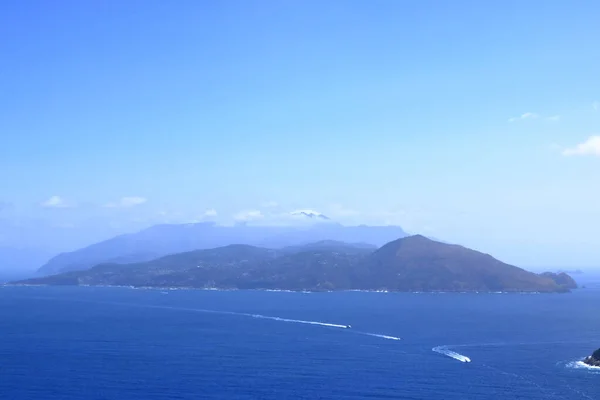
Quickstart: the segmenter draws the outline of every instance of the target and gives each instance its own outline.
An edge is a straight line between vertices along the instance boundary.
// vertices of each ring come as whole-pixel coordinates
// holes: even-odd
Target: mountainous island
[[[591,366],[596,367],[600,367],[600,349],[597,349],[592,355],[585,358],[583,362],[588,365]]]
[[[246,225],[222,226],[210,222],[181,224],[168,224],[156,225],[135,233],[125,234],[70,252],[60,254],[52,258],[38,270],[39,275],[47,275],[78,270],[85,270],[102,263],[116,263],[120,264],[150,261],[163,256],[202,249],[209,249],[226,246],[234,243],[269,248],[280,248],[330,240],[338,242],[355,243],[375,248],[398,238],[408,236],[399,226],[345,226],[334,222],[323,216],[310,214],[312,218],[327,221],[301,227],[285,226],[254,226]]]
[[[438,242],[418,234],[394,240],[378,248],[363,244],[349,244],[337,241],[325,241],[276,249],[247,245],[231,245],[209,249],[189,251],[160,257],[152,260],[122,264],[113,262],[99,264],[89,269],[65,272],[49,276],[15,282],[12,284],[43,285],[108,285],[171,288],[264,289],[321,291],[340,290],[435,291],[508,292],[565,292],[569,289],[556,281],[553,276],[539,275],[502,262],[489,255],[457,245]]]

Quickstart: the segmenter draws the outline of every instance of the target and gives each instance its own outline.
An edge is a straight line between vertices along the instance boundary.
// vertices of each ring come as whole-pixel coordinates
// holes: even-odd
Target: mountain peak
[[[419,234],[414,234],[401,239],[401,240],[408,241],[435,241],[423,235]]]
[[[404,245],[418,245],[416,244],[424,245],[436,243],[440,243],[420,234],[411,235],[399,238],[386,244],[384,247],[401,247]]]

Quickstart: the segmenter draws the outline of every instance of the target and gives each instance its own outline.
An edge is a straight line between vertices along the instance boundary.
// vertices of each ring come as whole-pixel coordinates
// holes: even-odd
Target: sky
[[[299,209],[316,210],[343,224],[398,224],[410,232],[422,233],[482,250],[518,265],[559,265],[600,266],[600,85],[598,48],[600,3],[593,1],[353,1],[186,1],[25,1],[2,1],[0,15],[0,244],[46,247],[62,251],[154,224],[212,220],[226,225],[238,220],[264,224],[281,222],[282,216]]]

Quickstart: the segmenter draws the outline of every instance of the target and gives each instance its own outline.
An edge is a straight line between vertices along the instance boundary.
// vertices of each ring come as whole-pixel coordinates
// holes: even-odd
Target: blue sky
[[[301,207],[317,210],[343,223],[393,224],[491,252],[510,262],[532,265],[600,265],[598,226],[600,222],[600,142],[593,137],[600,134],[599,24],[600,4],[593,1],[315,1],[176,1],[3,2],[0,14],[0,68],[0,213],[6,241],[15,225],[61,229],[61,237],[79,238],[83,242],[161,222],[185,222],[209,218],[225,224],[244,217],[263,224]],[[64,238],[60,246],[76,245]]]

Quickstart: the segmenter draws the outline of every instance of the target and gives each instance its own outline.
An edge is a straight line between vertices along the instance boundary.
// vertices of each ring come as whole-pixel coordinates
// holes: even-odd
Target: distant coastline
[[[100,288],[114,288],[134,290],[165,291],[203,291],[242,292],[269,292],[292,293],[314,294],[323,293],[353,293],[351,292],[364,293],[399,294],[462,294],[503,295],[541,295],[545,294],[550,295],[563,294],[569,292],[542,292],[520,291],[459,291],[443,290],[421,291],[380,290],[356,289],[322,290],[300,289],[268,289],[254,288],[250,289],[228,288],[221,288],[213,287],[209,288],[187,287],[134,286],[120,285],[89,285],[89,284],[75,285],[30,284],[9,282],[0,284],[0,287],[57,287]]]
[[[566,292],[578,286],[568,274],[547,272],[538,274],[504,263],[488,255],[457,245],[437,242],[421,235],[414,235],[395,240],[375,249],[359,244],[325,241],[276,249],[237,244],[210,249],[178,253],[146,261],[127,263],[106,262],[87,269],[70,271],[48,276],[13,282],[13,284],[91,286],[124,286],[142,288],[232,289],[280,290],[317,292],[340,291],[409,292],[463,292],[467,293],[490,292]]]

